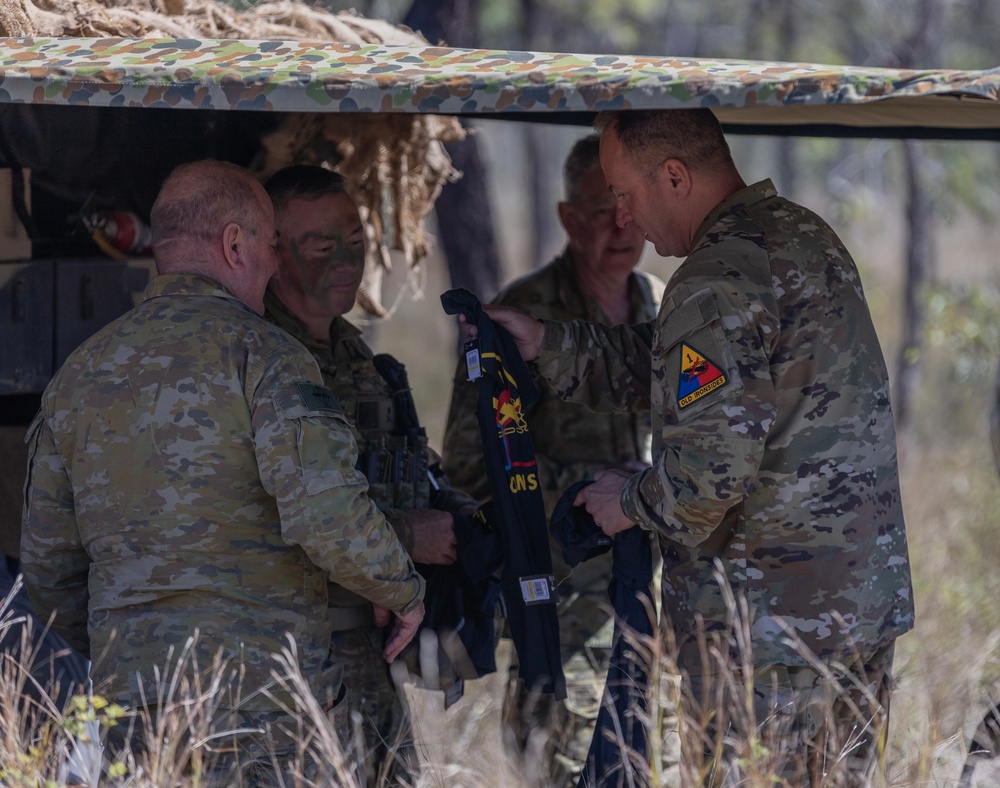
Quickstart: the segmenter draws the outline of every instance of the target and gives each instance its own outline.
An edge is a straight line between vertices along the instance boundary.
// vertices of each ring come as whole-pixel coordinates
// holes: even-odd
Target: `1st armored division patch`
[[[727,381],[726,377],[718,365],[706,358],[703,354],[687,343],[681,343],[681,351],[680,370],[678,386],[678,407],[682,410],[708,394],[724,385]]]

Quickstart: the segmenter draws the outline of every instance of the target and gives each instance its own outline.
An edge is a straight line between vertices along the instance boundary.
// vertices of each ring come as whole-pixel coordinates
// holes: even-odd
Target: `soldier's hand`
[[[495,305],[484,305],[483,308],[487,315],[496,323],[503,326],[512,336],[524,361],[533,361],[537,357],[544,335],[544,327],[542,323],[517,309]],[[467,341],[478,337],[478,328],[465,320],[464,316],[459,316],[463,340]]]
[[[644,471],[651,467],[649,463],[644,462],[637,460],[627,460],[615,466],[614,467],[618,470],[624,471],[630,475]]]
[[[385,627],[390,622],[392,614],[388,609],[377,604],[373,604],[374,614],[374,623],[377,628]]]
[[[413,561],[420,564],[446,565],[453,564],[457,559],[457,544],[454,527],[454,518],[450,513],[438,510],[426,509],[420,510],[412,509],[405,512],[412,531],[414,544],[411,554]]]
[[[621,508],[621,495],[631,474],[620,470],[599,470],[595,475],[594,483],[586,486],[578,493],[573,506],[583,506],[606,535],[610,536],[633,527],[635,523],[627,518]]]
[[[383,652],[383,657],[387,663],[391,663],[412,639],[424,617],[425,612],[423,602],[417,607],[405,615],[395,614],[393,624]]]

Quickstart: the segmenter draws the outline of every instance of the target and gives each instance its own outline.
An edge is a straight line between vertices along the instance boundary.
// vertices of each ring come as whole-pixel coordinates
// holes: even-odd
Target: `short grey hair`
[[[595,168],[600,166],[599,149],[600,137],[596,134],[592,134],[577,141],[571,150],[564,164],[563,172],[566,202],[575,203],[579,195],[584,177]]]
[[[263,217],[259,192],[254,189],[255,179],[247,170],[229,162],[212,160],[203,160],[179,165],[166,179],[152,207],[150,218],[153,248],[169,240],[211,240],[230,223],[235,223],[254,236]]]
[[[683,162],[689,170],[714,172],[733,166],[732,155],[719,121],[711,110],[701,108],[680,110],[646,110],[607,112],[599,113],[594,125],[600,134],[614,133],[629,157],[648,177],[652,177],[665,160],[675,158]]]

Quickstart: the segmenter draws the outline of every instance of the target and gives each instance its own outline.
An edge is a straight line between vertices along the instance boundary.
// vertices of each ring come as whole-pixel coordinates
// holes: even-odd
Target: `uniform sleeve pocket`
[[[309,496],[356,482],[354,464],[356,457],[356,450],[346,421],[342,421],[342,429],[331,429],[330,420],[306,417],[297,421],[298,446],[301,466],[300,473],[304,489]]]
[[[312,495],[357,482],[354,467],[357,451],[348,423],[336,398],[327,388],[310,383],[299,383],[282,390],[273,395],[274,406],[279,418],[295,425],[298,460],[298,475],[306,494]]]
[[[24,488],[25,501],[29,499],[32,487],[32,471],[35,465],[35,459],[38,451],[41,434],[41,430],[44,419],[42,411],[40,409],[29,426],[26,433],[24,440],[28,447],[27,475],[25,479]]]
[[[732,348],[723,328],[718,306],[710,290],[692,296],[669,312],[661,329],[664,343],[668,348],[665,360],[665,382],[672,401],[667,403],[679,422],[685,421],[716,403],[740,395],[744,389]]]

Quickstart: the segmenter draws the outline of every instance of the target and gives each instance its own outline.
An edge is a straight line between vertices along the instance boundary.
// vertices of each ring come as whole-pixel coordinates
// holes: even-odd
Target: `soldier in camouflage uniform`
[[[451,564],[457,559],[453,512],[473,513],[476,501],[449,487],[436,471],[438,459],[429,449],[423,430],[400,430],[399,386],[406,381],[385,378],[376,363],[396,363],[384,356],[376,359],[357,328],[342,316],[353,307],[364,264],[364,234],[359,212],[342,176],[319,167],[299,165],[276,172],[265,185],[274,205],[279,236],[279,267],[265,297],[266,318],[302,342],[315,357],[325,382],[343,405],[359,448],[359,467],[369,480],[369,493],[417,564]],[[330,587],[331,608],[328,613],[333,628],[332,651],[338,662],[344,665],[349,707],[362,716],[367,747],[380,763],[388,745],[397,755],[405,751],[402,707],[385,664],[377,660],[385,633],[374,624],[370,602],[335,582]]]
[[[158,272],[138,307],[95,334],[70,356],[44,392],[41,409],[29,431],[30,453],[21,553],[25,579],[35,611],[75,648],[92,659],[96,691],[133,708],[156,707],[180,651],[197,631],[192,670],[209,668],[218,653],[226,660],[215,730],[234,730],[241,764],[262,776],[273,752],[291,759],[297,746],[280,732],[297,704],[270,676],[277,666],[272,656],[294,639],[302,673],[318,700],[331,712],[340,695],[340,667],[329,660],[328,581],[333,580],[396,615],[393,633],[379,657],[391,662],[413,635],[423,617],[423,582],[402,545],[368,496],[365,478],[353,468],[357,449],[343,412],[305,348],[262,318],[264,289],[276,266],[273,213],[264,189],[244,170],[222,162],[200,162],[179,167],[165,183],[152,210],[153,243]]]
[[[558,204],[559,219],[569,238],[565,251],[547,266],[512,283],[493,302],[521,309],[533,317],[562,321],[581,319],[602,324],[641,323],[654,319],[663,289],[662,281],[635,270],[645,244],[641,233],[634,227],[620,228],[615,223],[614,202],[599,162],[599,138],[593,135],[577,141],[564,164],[565,201]],[[548,717],[547,729],[556,748],[554,767],[555,780],[575,782],[586,757],[604,686],[613,626],[607,611],[612,556],[610,552],[580,564],[571,571],[562,559],[559,547],[552,543],[553,566],[559,585],[560,644],[568,697],[561,703],[549,703],[547,698],[532,699],[534,717]],[[636,471],[650,465],[650,418],[648,412],[595,414],[581,405],[562,401],[544,380],[539,380],[539,400],[525,411],[538,464],[539,479],[548,518],[562,492],[579,480],[592,479],[598,470],[616,467]],[[453,485],[478,498],[488,497],[489,490],[476,407],[477,387],[468,381],[464,360],[456,374],[443,449],[444,467]]]
[[[777,195],[769,180],[747,186],[734,166],[719,124],[709,110],[604,114],[600,159],[617,202],[617,222],[641,226],[659,254],[687,257],[670,281],[655,322],[611,329],[584,323],[545,323],[494,306],[487,311],[515,334],[521,349],[562,397],[599,409],[652,410],[654,466],[638,474],[606,471],[577,497],[608,535],[637,525],[658,534],[663,557],[662,604],[695,702],[721,665],[701,659],[699,640],[726,629],[732,616],[715,569],[748,609],[755,708],[770,753],[785,757],[775,768],[792,784],[819,783],[823,769],[839,769],[838,783],[864,784],[887,726],[889,676],[895,639],[913,627],[913,603],[886,370],[855,264],[833,230],[818,216]],[[750,737],[753,722],[729,720],[738,736]],[[825,663],[838,683],[827,682],[810,655]],[[850,700],[871,726],[857,728]],[[846,734],[853,729],[855,747],[845,757]],[[728,638],[731,659],[738,659],[736,638]],[[710,707],[717,715],[732,709]]]

